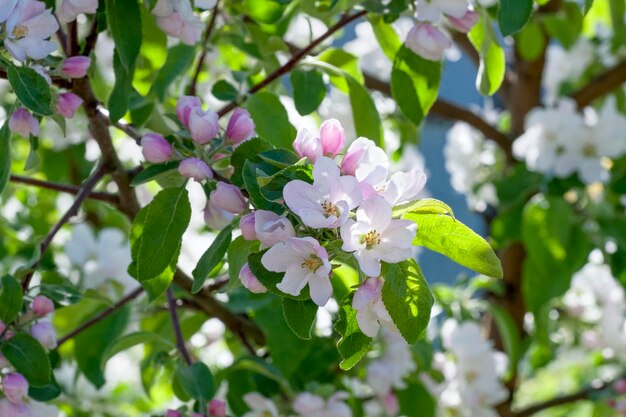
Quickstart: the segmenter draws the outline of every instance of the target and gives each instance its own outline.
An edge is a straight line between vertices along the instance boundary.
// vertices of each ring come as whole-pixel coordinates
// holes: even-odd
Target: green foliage
[[[197,362],[187,366],[183,364],[179,365],[174,373],[172,384],[176,396],[183,401],[188,401],[195,398],[200,404],[206,404],[212,398],[215,393],[215,389],[213,376],[210,370],[204,363]]]
[[[195,48],[184,44],[180,44],[173,47],[168,50],[167,58],[165,63],[159,71],[152,85],[150,92],[160,100],[164,100],[167,90],[171,83],[187,69],[190,67],[193,62],[195,55]]]
[[[114,61],[115,83],[108,100],[108,105],[110,113],[110,117],[113,122],[117,121],[124,116],[128,109],[130,97],[132,89],[132,82],[134,69],[133,65],[129,68],[123,65],[117,48],[114,53]]]
[[[312,300],[294,300],[287,298],[283,298],[282,302],[283,312],[284,316],[289,327],[297,336],[303,339],[310,339],[313,326],[315,320],[318,307]]]
[[[294,101],[297,111],[302,115],[306,115],[316,110],[324,99],[326,92],[326,86],[324,82],[322,74],[316,70],[295,70],[291,72],[290,78],[293,88]]]
[[[504,350],[508,357],[508,368],[504,379],[509,380],[516,374],[518,361],[520,360],[522,353],[522,342],[519,329],[518,328],[510,314],[503,307],[493,304],[489,304],[489,310],[493,316],[500,337],[504,346]]]
[[[399,405],[401,414],[408,417],[435,417],[437,414],[437,405],[434,399],[424,385],[418,382],[408,383],[406,388],[397,391]]]
[[[14,320],[22,309],[23,299],[23,292],[20,284],[12,275],[6,275],[1,278],[0,285],[0,320],[4,322],[5,324],[10,323]]]
[[[543,22],[549,35],[555,38],[567,49],[573,46],[577,40],[581,32],[583,24],[583,16],[579,7],[574,3],[565,2],[556,14],[547,15],[543,18]]]
[[[105,0],[108,25],[112,35],[120,61],[132,80],[132,74],[134,70],[136,60],[139,54],[142,42],[141,19],[141,13],[139,3],[133,0]]]
[[[480,20],[469,33],[469,38],[481,58],[476,83],[477,89],[484,95],[493,95],[500,87],[504,79],[506,68],[505,55],[503,50],[499,44],[497,37],[491,25],[489,17],[485,12],[481,12],[481,16]]]
[[[242,267],[247,261],[249,255],[253,249],[253,246],[257,246],[251,241],[245,240],[243,236],[239,236],[235,239],[234,239],[228,248],[227,255],[228,266],[229,282],[231,287],[235,285],[238,281],[238,277]]]
[[[7,73],[7,78],[17,97],[24,106],[35,113],[39,114],[43,116],[52,115],[53,111],[51,102],[52,98],[51,94],[50,87],[45,79],[33,69],[24,66],[18,67],[10,64]]]
[[[337,344],[337,348],[343,360],[340,364],[341,369],[348,370],[355,366],[366,354],[372,341],[372,339],[362,333],[356,320],[357,311],[352,308],[352,304],[353,294],[350,294],[341,301],[339,308],[339,318],[335,324],[335,330],[342,336]]]
[[[430,198],[425,198],[393,207],[392,215],[395,217],[400,216],[406,213],[421,214],[437,214],[448,215],[454,218],[453,210],[445,203],[439,200]]]
[[[394,323],[407,343],[414,344],[424,337],[430,318],[431,309],[434,302],[433,296],[418,264],[411,259],[395,264],[389,264],[383,263],[381,276],[385,279],[382,291],[382,298],[386,308]]]
[[[3,342],[0,348],[1,352],[13,367],[28,380],[29,384],[34,387],[43,387],[51,382],[51,367],[49,359],[44,349],[36,339],[25,333],[18,333],[10,339]]]
[[[225,80],[218,80],[213,86],[211,92],[213,96],[220,100],[225,101],[229,101],[236,100],[239,94],[237,88]]]
[[[258,135],[277,147],[290,148],[296,136],[296,131],[289,121],[287,113],[284,107],[276,95],[266,92],[262,92],[256,94],[249,99],[247,103],[247,108],[251,115],[255,123]]]
[[[222,229],[205,253],[201,257],[192,273],[194,280],[192,287],[192,293],[196,293],[200,291],[210,273],[222,260],[226,254],[232,240],[233,225],[229,225]]]
[[[546,38],[539,24],[531,21],[520,31],[517,37],[518,41],[516,45],[521,57],[525,60],[531,62],[539,58],[546,44]]]
[[[12,157],[11,152],[11,136],[7,119],[0,130],[0,195],[4,190],[9,181],[11,170]]]
[[[181,161],[170,161],[165,163],[159,164],[154,164],[147,167],[137,174],[131,181],[131,185],[136,186],[157,179],[162,175],[173,171],[177,169]]]
[[[526,24],[529,21],[532,14],[533,4],[533,0],[500,0],[500,3],[498,11],[498,20],[501,32],[505,36],[511,35],[521,30]]]

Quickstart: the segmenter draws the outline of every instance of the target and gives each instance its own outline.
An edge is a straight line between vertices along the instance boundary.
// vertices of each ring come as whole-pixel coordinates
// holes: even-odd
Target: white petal
[[[276,286],[280,291],[294,296],[298,296],[306,285],[308,281],[313,275],[308,269],[304,269],[299,265],[292,265],[286,271],[282,281]]]
[[[300,265],[302,261],[302,255],[289,246],[285,242],[281,242],[274,245],[264,254],[261,260],[262,264],[268,271],[277,272],[284,272],[292,265]]]
[[[369,337],[375,337],[378,333],[380,326],[377,315],[375,313],[371,308],[371,306],[367,306],[363,308],[358,310],[356,316],[357,322],[359,327],[364,334]]]
[[[368,276],[375,277],[380,275],[381,268],[380,261],[374,257],[372,255],[371,251],[365,250],[361,250],[356,252],[355,256],[357,260],[362,271]]]
[[[313,275],[309,281],[309,286],[311,299],[319,306],[322,307],[327,304],[328,300],[332,297],[333,289],[327,274],[326,276],[321,277],[317,275]]]
[[[314,183],[313,186],[324,194],[328,194],[330,191],[330,185],[334,184],[339,180],[340,174],[340,170],[335,161],[327,157],[320,157],[314,165],[313,172]]]
[[[323,214],[323,210],[320,204],[323,199],[323,197],[319,191],[310,184],[299,180],[294,180],[285,185],[283,192],[285,202],[290,209],[299,216],[300,211],[306,209],[319,211]]]
[[[380,233],[386,229],[391,221],[392,209],[388,202],[381,197],[377,196],[367,200],[361,205],[357,211],[357,220],[369,224],[371,229],[378,231]]]
[[[351,210],[361,204],[363,200],[363,196],[359,186],[359,182],[355,177],[349,176],[342,176],[334,186],[330,189],[330,200],[334,203],[341,201],[345,201]]]

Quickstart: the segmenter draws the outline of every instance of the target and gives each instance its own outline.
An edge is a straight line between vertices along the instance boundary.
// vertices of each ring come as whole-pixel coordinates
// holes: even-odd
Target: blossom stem
[[[11,182],[25,184],[56,191],[64,192],[76,195],[81,191],[81,187],[40,180],[33,178],[16,175],[11,174],[10,179]],[[96,192],[92,191],[87,194],[87,198],[90,199],[102,201],[114,204],[118,204],[119,202],[117,195],[104,192]]]
[[[192,364],[192,360],[190,355],[186,347],[185,343],[180,326],[176,310],[176,301],[174,297],[171,285],[166,292],[169,310],[172,324],[175,334],[177,347],[183,358],[185,362],[188,366]]]

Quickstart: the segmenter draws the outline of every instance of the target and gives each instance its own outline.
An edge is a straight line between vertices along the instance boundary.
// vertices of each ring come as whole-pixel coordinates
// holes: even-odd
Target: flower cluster
[[[304,392],[297,395],[292,404],[292,409],[297,413],[295,417],[353,417],[352,409],[343,401],[349,397],[346,392],[340,391],[330,395],[326,400],[322,397],[308,392]],[[280,416],[277,406],[269,399],[256,392],[251,392],[243,395],[243,400],[250,409],[242,417],[278,417]]]
[[[435,354],[433,367],[442,373],[443,379],[440,383],[424,373],[423,380],[437,399],[441,416],[495,417],[498,415],[493,407],[506,399],[508,395],[506,388],[502,385],[500,378],[504,373],[507,363],[506,356],[502,353],[494,350],[491,342],[487,340],[482,336],[480,327],[476,322],[466,321],[460,323],[452,319],[447,319],[441,329],[443,345],[447,352],[439,352]]]
[[[193,11],[193,6],[189,0],[158,0],[151,12],[155,17],[157,24],[164,32],[173,37],[179,38],[182,42],[189,45],[193,45],[198,42],[201,36],[204,25],[199,18]]]
[[[570,100],[563,99],[553,108],[538,108],[530,112],[526,119],[526,132],[513,143],[513,153],[519,159],[524,160],[530,170],[565,178],[576,173],[583,183],[606,182],[609,178],[609,170],[612,165],[612,160],[626,153],[626,142],[616,139],[626,128],[626,118],[616,110],[614,100],[608,99],[598,114],[590,108],[585,109],[584,115],[576,111],[576,104]]]
[[[55,311],[54,302],[42,294],[33,298],[27,311],[12,323],[5,323],[0,319],[0,341],[7,341],[14,337],[17,332],[28,330],[31,336],[35,338],[45,349],[55,349],[57,345],[55,332],[51,323],[45,318]],[[25,377],[13,369],[11,365],[4,356],[0,353],[0,362],[1,380],[1,393],[5,397],[0,399],[0,416],[21,417],[31,417],[33,412],[29,403],[28,396],[29,383]]]
[[[406,44],[413,52],[428,60],[439,61],[443,58],[445,51],[453,45],[450,38],[441,27],[445,21],[456,30],[466,34],[477,23],[479,16],[476,12],[472,10],[468,0],[418,0],[416,7],[417,22],[407,35]]]
[[[220,400],[214,399],[208,403],[206,410],[209,417],[226,417],[226,403]],[[164,417],[183,417],[183,413],[177,410],[168,409],[164,415]],[[203,417],[206,415],[202,413],[195,412],[190,414],[190,417]]]
[[[426,175],[417,169],[407,172],[398,172],[389,176],[389,161],[383,150],[370,140],[361,137],[352,142],[339,162],[335,159],[343,150],[345,138],[343,129],[338,121],[331,119],[323,123],[318,133],[301,129],[293,143],[298,155],[313,162],[311,183],[297,179],[287,182],[283,189],[283,197],[287,212],[280,214],[264,210],[257,210],[241,218],[240,225],[244,239],[260,241],[261,248],[269,248],[262,256],[261,262],[268,271],[285,273],[277,287],[281,292],[297,297],[307,285],[311,298],[318,306],[324,306],[332,296],[332,260],[336,257],[353,259],[367,279],[355,295],[354,306],[359,312],[359,324],[366,335],[375,336],[380,324],[390,325],[391,321],[381,301],[381,262],[396,263],[411,258],[416,226],[412,221],[393,218],[392,207],[415,200],[426,182]],[[243,284],[253,292],[265,291],[263,286],[246,265],[240,275]]]
[[[52,14],[52,9],[46,9],[45,3],[35,0],[7,0],[0,7],[0,31],[4,37],[4,46],[15,59],[22,62],[28,59],[41,60],[57,49],[57,44],[49,39],[58,29],[59,25],[56,19]]]

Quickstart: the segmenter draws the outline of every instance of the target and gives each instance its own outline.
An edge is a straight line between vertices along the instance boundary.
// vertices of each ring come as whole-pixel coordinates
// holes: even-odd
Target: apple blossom
[[[229,120],[226,131],[226,135],[232,143],[237,144],[249,139],[255,135],[255,124],[247,110],[240,108],[234,109],[234,111]]]
[[[222,181],[218,181],[216,185],[216,189],[210,193],[210,201],[213,206],[234,214],[241,214],[247,209],[248,203],[238,187],[231,184],[226,183]]]
[[[395,220],[391,218],[392,208],[382,197],[376,196],[365,201],[358,209],[356,215],[356,220],[348,219],[341,228],[340,232],[343,242],[342,249],[348,252],[353,252],[362,271],[369,276],[379,276],[381,268],[380,261],[395,263],[403,261],[412,256],[412,241],[415,235],[417,227],[415,223],[409,220]]]
[[[98,0],[63,0],[61,5],[58,11],[59,20],[64,23],[70,22],[74,20],[81,14],[92,14],[96,13],[98,6]]]
[[[7,399],[13,403],[17,404],[21,403],[28,393],[29,384],[24,376],[18,373],[11,373],[6,375],[2,379],[2,390]]]
[[[148,133],[143,136],[141,140],[142,152],[144,157],[148,162],[155,163],[162,163],[171,159],[173,154],[173,149],[170,143],[161,135],[154,133]]]
[[[176,113],[178,118],[183,125],[183,126],[188,127],[189,123],[189,118],[191,113],[194,108],[201,108],[202,104],[199,98],[194,96],[181,96],[177,102],[176,109]]]
[[[179,38],[184,44],[193,45],[199,41],[203,29],[203,25],[199,17],[194,14],[192,5],[189,0],[158,0],[151,12],[156,18],[157,24],[168,35]]]
[[[208,412],[209,410],[209,415],[213,417],[226,417],[226,404],[224,401],[216,400],[218,399],[214,399],[209,402]]]
[[[412,353],[410,348],[399,333],[387,331],[384,327],[381,333],[383,344],[385,349],[382,356],[371,362],[367,365],[366,372],[367,370],[366,380],[378,397],[382,397],[393,392],[394,389],[401,389],[406,388],[405,377],[417,369],[416,365],[412,357]]]
[[[81,78],[85,76],[89,67],[91,63],[91,59],[86,56],[71,56],[64,60],[61,69],[62,73],[67,76],[71,78]]]
[[[9,129],[13,132],[27,138],[31,135],[35,136],[39,136],[40,132],[39,124],[38,120],[29,113],[25,108],[19,108],[14,111],[9,120]]]
[[[245,215],[241,217],[239,225],[242,233],[242,237],[246,240],[257,240],[257,236],[255,228],[255,213],[253,212]]]
[[[293,144],[294,149],[300,158],[307,158],[315,163],[319,157],[323,155],[322,144],[321,139],[313,134],[312,132],[305,128],[299,130]]]
[[[254,274],[249,267],[248,263],[243,265],[239,274],[239,279],[243,286],[251,292],[254,293],[263,293],[267,292],[267,288],[262,284]]]
[[[282,216],[270,211],[264,210],[256,210],[254,213],[254,225],[256,237],[261,243],[261,248],[265,248],[270,247],[280,242],[286,241],[289,237],[293,237],[296,235],[295,230],[292,224],[284,215]]]
[[[341,174],[355,176],[359,182],[364,182],[374,185],[383,183],[387,178],[388,171],[390,166],[388,158],[384,150],[380,148],[372,141],[363,137],[359,137],[350,145],[341,163]]]
[[[408,172],[396,172],[391,177],[384,185],[379,186],[378,192],[392,206],[417,199],[418,194],[422,191],[426,182],[427,178],[426,174],[418,168],[415,168]]]
[[[453,16],[448,16],[448,20],[457,31],[464,33],[468,33],[478,21],[479,17],[478,13],[472,10],[467,10],[465,14],[461,17],[457,18]]]
[[[342,401],[348,398],[347,393],[343,392],[339,392],[334,394],[326,400],[316,395],[309,393],[302,393],[298,395],[294,401],[293,406],[294,411],[296,411],[300,417],[352,417],[352,412],[349,406]]]
[[[452,42],[441,30],[429,23],[417,22],[406,37],[406,46],[418,55],[425,59],[433,61],[440,61],[443,57],[445,50],[452,46]]]
[[[345,136],[344,130],[339,121],[335,119],[328,119],[322,123],[319,134],[322,146],[322,151],[323,155],[335,156],[341,152],[344,146]]]
[[[193,157],[182,160],[178,168],[178,172],[183,176],[188,178],[192,178],[196,181],[200,182],[200,181],[208,179],[213,178],[213,173],[211,169],[206,162],[198,158]]]
[[[352,306],[357,312],[356,317],[358,325],[361,330],[366,336],[375,337],[378,333],[381,324],[391,330],[395,331],[395,326],[382,300],[382,294],[383,278],[374,277],[372,278],[367,278],[360,286],[355,293],[353,299]]]
[[[31,408],[26,404],[22,403],[16,404],[9,401],[9,400],[5,398],[0,400],[0,416],[5,417],[34,417]]]
[[[204,217],[204,221],[207,226],[211,229],[216,230],[220,230],[222,229],[232,222],[234,218],[233,214],[221,208],[214,206],[210,200],[206,205],[203,213]]]
[[[13,10],[6,20],[4,45],[14,58],[20,61],[24,61],[28,58],[36,60],[42,59],[57,49],[57,44],[47,39],[55,33],[59,27],[58,22],[51,12],[52,9],[45,9],[45,3],[35,0],[23,0],[18,2]]]
[[[8,17],[14,9],[17,4],[18,0],[6,0],[0,8],[0,24],[5,22]]]
[[[36,316],[43,317],[55,311],[54,302],[47,297],[42,295],[37,295],[33,300],[31,308],[33,312]]]
[[[287,294],[298,296],[308,283],[312,300],[319,306],[324,306],[332,295],[332,287],[329,277],[332,271],[326,249],[320,245],[318,241],[311,237],[290,237],[286,241],[275,244],[264,254],[261,260],[264,267],[268,270],[274,272],[285,272],[284,276],[281,282],[277,284],[277,288]]]
[[[38,322],[32,326],[30,330],[30,334],[41,343],[44,348],[48,349],[53,349],[57,347],[56,336],[54,328],[51,323],[47,322]]]
[[[218,116],[215,112],[209,111],[204,111],[199,107],[194,107],[191,111],[189,116],[188,123],[189,130],[192,138],[196,143],[202,145],[207,143],[212,139],[216,138],[219,132]]]
[[[83,99],[73,93],[63,93],[59,95],[58,100],[56,104],[56,111],[60,114],[66,118],[72,118],[79,106],[83,103]]]
[[[305,225],[315,228],[335,228],[341,226],[347,219],[350,211],[359,205],[363,198],[356,178],[351,176],[341,176],[339,168],[332,159],[325,157],[320,157],[314,165],[313,172],[313,185],[300,180],[294,180],[285,185],[283,192],[286,205],[297,215],[301,218]]]
[[[168,409],[165,414],[164,417],[182,417],[182,415],[179,411],[170,409]]]
[[[260,394],[256,392],[249,392],[243,396],[243,400],[250,409],[249,411],[245,413],[242,417],[279,417],[278,409],[274,403]]]

